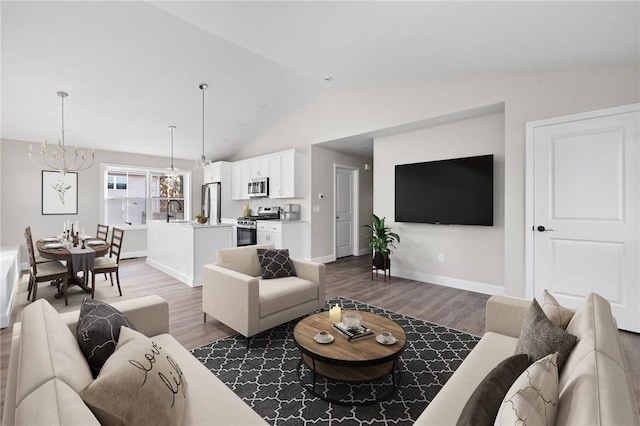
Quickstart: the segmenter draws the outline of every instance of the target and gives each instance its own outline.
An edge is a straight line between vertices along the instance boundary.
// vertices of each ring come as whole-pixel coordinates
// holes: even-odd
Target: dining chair
[[[102,240],[107,241],[109,229],[108,225],[97,224],[96,238]],[[105,281],[107,278],[107,276],[105,272]]]
[[[36,264],[51,262],[55,262],[56,261],[42,257],[39,253],[35,253],[35,260]],[[30,275],[28,286],[28,290],[27,299],[30,300],[32,291],[33,291],[33,287],[34,283],[32,278]],[[28,233],[30,240],[32,241],[32,234],[30,226],[25,227],[25,238]],[[56,284],[59,291],[59,285],[61,281],[57,279]]]
[[[111,284],[113,286],[113,275],[114,271],[116,275],[116,280],[120,296],[122,296],[122,293],[119,280],[119,262],[124,232],[124,230],[114,227],[112,231],[111,244],[110,252],[108,257],[97,257],[94,262],[94,268],[92,272],[92,299],[95,295],[95,278],[96,274],[109,273]]]
[[[65,301],[65,305],[68,305],[67,295],[68,279],[68,272],[67,267],[58,261],[50,261],[41,263],[37,263],[32,238],[29,227],[25,231],[25,235],[27,250],[29,255],[30,273],[29,286],[33,294],[32,301],[35,301],[37,296],[37,287],[39,282],[49,281],[53,281],[57,282],[62,281],[63,285],[63,292]],[[31,292],[29,290],[28,299]]]
[[[35,254],[35,259],[37,264],[48,262],[51,262],[52,260],[44,258],[38,253]],[[32,240],[32,234],[30,226],[27,226],[25,229],[25,233],[28,233],[30,239],[31,238]]]
[[[107,241],[108,234],[109,230],[109,226],[108,225],[104,225],[98,224],[97,226],[96,237],[97,239],[101,239],[102,240]]]

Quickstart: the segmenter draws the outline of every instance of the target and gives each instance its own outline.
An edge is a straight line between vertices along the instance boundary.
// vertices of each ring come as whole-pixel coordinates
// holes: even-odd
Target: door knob
[[[553,231],[555,230],[548,228],[550,229],[545,228],[545,227],[541,225],[537,227],[537,230],[540,232]]]

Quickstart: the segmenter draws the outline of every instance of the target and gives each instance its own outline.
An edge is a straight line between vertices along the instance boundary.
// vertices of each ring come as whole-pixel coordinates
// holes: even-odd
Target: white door
[[[335,196],[336,222],[336,258],[353,255],[353,202],[354,197],[353,190],[353,174],[352,170],[337,167],[336,170],[335,183],[336,181]]]
[[[544,125],[547,120],[539,122],[532,127],[533,183],[533,216],[530,222],[533,247],[532,251],[533,293],[537,296],[545,287],[565,306],[575,308],[585,295],[593,291],[608,299],[620,328],[636,332],[640,331],[640,226],[640,207],[639,203],[640,181],[640,167],[639,134],[640,112],[623,112],[619,109],[590,113]]]

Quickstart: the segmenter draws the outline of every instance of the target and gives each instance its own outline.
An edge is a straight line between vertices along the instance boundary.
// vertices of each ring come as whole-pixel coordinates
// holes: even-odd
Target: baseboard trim
[[[167,267],[151,259],[147,258],[146,260],[146,264],[174,278],[178,280],[191,287],[195,287],[203,285],[200,278],[199,282],[192,277],[188,276],[173,269]]]
[[[486,283],[461,279],[439,275],[399,269],[391,267],[392,276],[428,283],[469,291],[491,295],[504,295],[505,291],[504,287]]]
[[[121,259],[127,259],[145,257],[147,256],[147,252],[148,251],[144,250],[143,251],[139,251],[125,252],[121,253]]]

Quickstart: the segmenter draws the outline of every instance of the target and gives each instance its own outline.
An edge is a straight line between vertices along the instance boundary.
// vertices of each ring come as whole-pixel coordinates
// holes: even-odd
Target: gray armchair
[[[248,338],[258,333],[322,308],[325,304],[325,264],[292,259],[297,276],[271,279],[266,280],[261,278],[262,271],[257,253],[257,248],[275,248],[270,244],[223,249],[217,252],[216,263],[204,265],[203,276],[202,306],[205,322],[207,314],[228,326]]]

